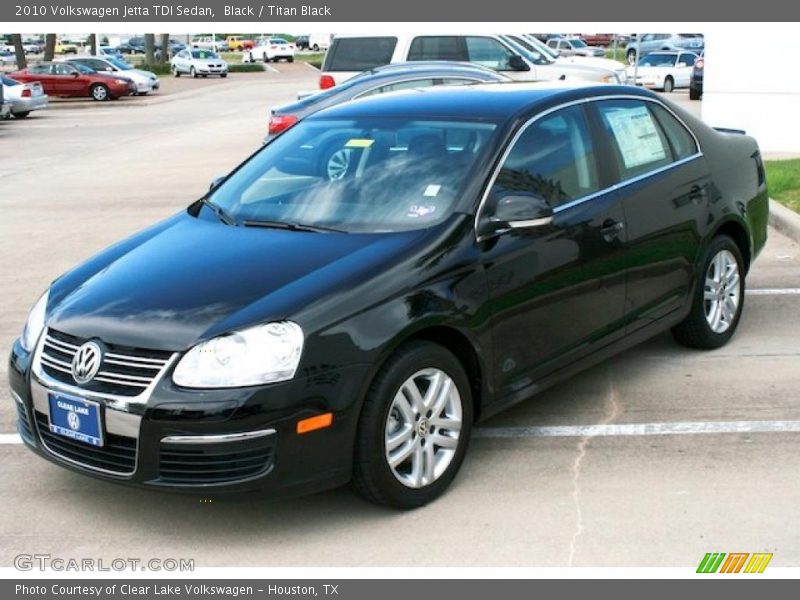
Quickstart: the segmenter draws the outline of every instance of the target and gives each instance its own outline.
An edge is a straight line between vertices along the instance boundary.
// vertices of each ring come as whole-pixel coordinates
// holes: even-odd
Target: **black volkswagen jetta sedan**
[[[628,87],[551,84],[483,85],[406,91],[348,103],[313,115],[266,145],[184,211],[109,248],[56,280],[33,308],[10,357],[10,381],[24,443],[47,460],[79,472],[140,486],[205,492],[262,489],[275,496],[320,490],[352,481],[356,490],[372,501],[407,509],[438,497],[453,480],[465,456],[473,424],[610,355],[670,328],[679,342],[695,348],[717,348],[731,339],[743,311],[745,274],[766,240],[767,188],[757,143],[745,134],[718,132],[648,91]]]

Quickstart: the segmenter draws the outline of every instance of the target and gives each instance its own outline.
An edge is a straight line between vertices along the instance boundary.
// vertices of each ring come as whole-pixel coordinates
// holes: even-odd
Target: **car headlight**
[[[49,293],[49,289],[40,297],[32,308],[29,314],[21,335],[20,340],[22,347],[28,352],[32,352],[45,326],[45,316]]]
[[[194,346],[179,362],[173,374],[173,380],[176,385],[193,388],[218,388],[252,386],[293,379],[301,357],[304,341],[302,329],[296,323],[285,321],[269,323],[220,336]]]
[[[615,75],[608,75],[604,77],[603,77],[601,81],[607,83],[614,83],[618,82],[618,81]]]

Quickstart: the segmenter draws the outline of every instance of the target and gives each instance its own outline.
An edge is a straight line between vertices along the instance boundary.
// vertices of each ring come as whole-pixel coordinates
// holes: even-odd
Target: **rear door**
[[[613,160],[616,172],[617,193],[622,199],[627,225],[627,286],[629,331],[633,331],[667,315],[683,306],[694,283],[694,268],[701,249],[701,241],[708,216],[708,203],[714,192],[708,168],[693,135],[675,115],[658,102],[635,99],[614,99],[592,103],[608,141],[608,154]]]
[[[537,196],[545,200],[555,211],[552,221],[526,229],[511,230],[483,242],[483,263],[486,270],[491,305],[490,328],[493,333],[494,361],[493,369],[500,396],[506,396],[526,388],[536,381],[624,334],[625,286],[625,218],[619,197],[609,193],[608,170],[595,146],[585,106],[578,105],[565,108],[536,120],[518,138],[505,158],[487,197],[480,219],[490,219],[495,206],[504,196]]]

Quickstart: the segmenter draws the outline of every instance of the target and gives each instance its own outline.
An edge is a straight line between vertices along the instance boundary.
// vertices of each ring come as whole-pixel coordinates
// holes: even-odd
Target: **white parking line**
[[[21,444],[22,442],[21,438],[20,438],[19,434],[15,433],[6,433],[4,434],[0,434],[0,445],[7,444]]]
[[[477,428],[473,434],[479,438],[517,438],[540,437],[586,437],[619,436],[675,435],[698,434],[793,432],[800,432],[800,421],[731,421],[729,422],[684,422],[586,425],[572,426],[489,427]]]
[[[746,295],[800,295],[800,288],[762,288],[758,289],[746,289]]]

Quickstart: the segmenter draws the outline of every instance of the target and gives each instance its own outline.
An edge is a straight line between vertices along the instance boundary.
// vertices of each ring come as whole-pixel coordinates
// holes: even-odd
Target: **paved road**
[[[67,557],[191,557],[199,566],[328,565],[382,565],[695,566],[707,551],[774,551],[773,566],[800,565],[800,538],[797,531],[799,433],[783,430],[799,420],[800,294],[777,294],[774,289],[800,289],[800,247],[773,232],[747,283],[768,293],[748,296],[740,331],[728,347],[708,354],[685,350],[664,335],[587,372],[489,421],[475,441],[453,490],[433,505],[404,514],[367,505],[343,489],[289,502],[192,498],[129,489],[69,473],[35,457],[19,444],[0,444],[0,565],[9,565],[16,553],[47,553]],[[301,66],[278,65],[284,73],[231,77],[226,82],[141,102],[52,110],[25,121],[0,124],[0,146],[14,149],[0,164],[0,307],[0,353],[6,354],[36,296],[61,272],[118,239],[180,209],[204,191],[211,178],[229,169],[261,143],[267,106],[292,99],[296,90],[313,87],[314,73]],[[574,430],[579,425],[651,424],[665,430],[690,429],[694,434],[630,435],[632,428]],[[5,388],[0,389],[0,433],[14,431],[13,405]],[[714,423],[729,431],[755,422],[770,421],[771,432],[707,433]]]

